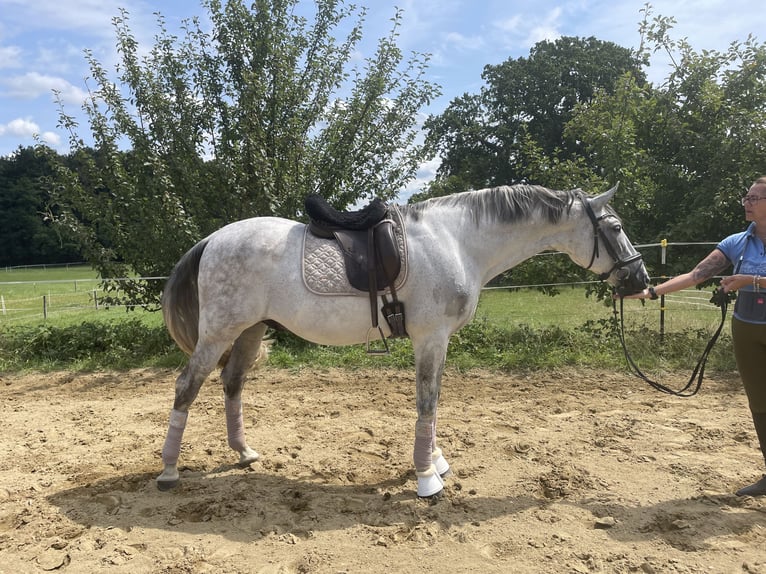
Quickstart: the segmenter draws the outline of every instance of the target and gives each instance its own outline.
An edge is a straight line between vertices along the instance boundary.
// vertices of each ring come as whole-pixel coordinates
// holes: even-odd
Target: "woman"
[[[744,386],[761,451],[766,464],[766,176],[755,181],[741,201],[745,209],[746,220],[752,222],[746,230],[723,239],[711,253],[689,272],[672,278],[665,282],[625,298],[656,299],[660,296],[694,286],[724,272],[730,265],[734,265],[734,274],[721,279],[721,285],[725,292],[739,291],[731,322],[733,344],[737,366]],[[760,480],[737,491],[738,496],[766,496],[766,473]]]

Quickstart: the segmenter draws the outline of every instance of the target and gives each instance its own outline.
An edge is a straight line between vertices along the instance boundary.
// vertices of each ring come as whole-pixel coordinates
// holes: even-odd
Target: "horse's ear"
[[[590,200],[593,205],[600,207],[604,207],[609,203],[616,192],[619,186],[619,181],[615,186],[603,193],[599,195],[594,197]]]

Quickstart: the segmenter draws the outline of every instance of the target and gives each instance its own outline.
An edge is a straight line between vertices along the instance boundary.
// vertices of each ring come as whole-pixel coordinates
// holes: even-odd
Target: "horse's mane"
[[[504,222],[511,223],[528,219],[534,215],[539,214],[550,223],[557,223],[565,212],[569,211],[575,200],[583,195],[580,190],[558,191],[535,185],[518,184],[511,186],[502,186],[432,198],[403,207],[403,212],[412,214],[417,219],[421,213],[441,206],[452,207],[462,207],[470,213],[477,225],[483,222]]]

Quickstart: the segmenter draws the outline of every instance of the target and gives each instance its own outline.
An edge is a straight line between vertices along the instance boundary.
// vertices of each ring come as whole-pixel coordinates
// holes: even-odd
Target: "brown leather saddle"
[[[383,290],[381,310],[390,328],[392,337],[406,337],[403,304],[397,299],[395,282],[401,270],[402,263],[395,232],[395,223],[389,216],[389,207],[381,200],[376,198],[368,205],[359,211],[341,212],[334,209],[322,196],[316,194],[306,197],[305,207],[309,220],[309,231],[319,237],[336,240],[343,254],[347,279],[354,288],[369,293],[371,309],[372,330],[377,328],[385,345],[384,353],[389,351],[378,322],[377,295]],[[389,301],[385,292],[390,292],[392,300]],[[370,352],[368,331],[367,350]]]

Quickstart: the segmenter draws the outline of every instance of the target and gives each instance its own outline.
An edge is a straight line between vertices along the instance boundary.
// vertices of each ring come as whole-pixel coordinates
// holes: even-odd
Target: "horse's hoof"
[[[437,448],[432,454],[432,460],[437,472],[443,479],[446,478],[452,474],[452,472],[449,464],[444,457],[440,448]]]
[[[438,495],[442,492],[444,485],[443,481],[434,464],[432,464],[430,468],[426,471],[416,473],[418,481],[417,494],[419,498],[429,498]]]
[[[167,491],[177,487],[180,481],[178,480],[160,480],[159,477],[156,481],[158,490],[163,491]]]
[[[257,461],[260,457],[259,453],[253,450],[248,447],[248,448],[240,453],[240,459],[238,465],[242,468],[246,468],[251,464]]]
[[[156,480],[157,488],[161,491],[166,491],[171,489],[177,487],[180,481],[180,477],[177,469],[174,464],[173,466],[166,467]]]

